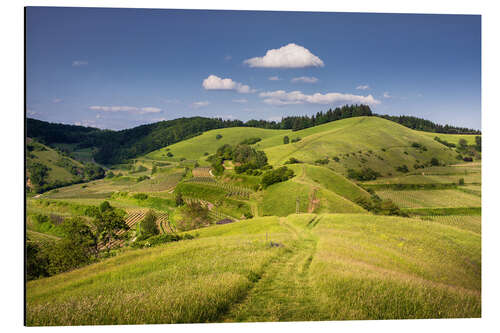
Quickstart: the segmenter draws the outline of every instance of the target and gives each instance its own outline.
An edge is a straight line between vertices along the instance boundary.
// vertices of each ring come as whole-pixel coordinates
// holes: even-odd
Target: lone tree
[[[289,142],[290,140],[288,136],[284,136],[283,141],[284,144],[289,144]]]
[[[184,201],[181,193],[179,191],[176,195],[175,202],[176,200],[176,206],[180,206],[184,205]]]
[[[125,222],[124,217],[114,209],[110,208],[104,211],[101,210],[94,219],[93,223],[95,227],[95,234],[97,237],[98,242],[106,247],[108,254],[111,249],[114,241],[126,239],[128,233],[118,233],[122,230],[128,231],[129,229],[128,225]]]
[[[157,224],[156,225],[157,218],[156,214],[151,210],[149,210],[141,223],[141,229],[144,235],[149,237],[152,236],[157,235],[159,234],[159,230]]]

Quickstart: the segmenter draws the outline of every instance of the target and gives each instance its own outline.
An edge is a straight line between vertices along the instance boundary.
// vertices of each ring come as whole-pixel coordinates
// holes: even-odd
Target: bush
[[[135,180],[138,182],[144,181],[145,180],[150,179],[151,178],[145,175],[139,177]]]
[[[141,200],[146,200],[148,197],[148,195],[144,193],[137,193],[132,196],[134,199]]]
[[[290,141],[293,143],[298,142],[302,139],[299,137],[295,137],[297,138],[294,138]]]
[[[395,169],[399,172],[405,173],[409,172],[409,170],[407,166],[408,165],[402,165],[400,166],[399,166]]]
[[[463,161],[468,162],[472,162],[473,160],[473,158],[471,157],[465,157],[464,156]]]
[[[293,157],[290,157],[289,160],[284,163],[285,164],[294,164],[303,163],[297,159]]]
[[[252,213],[250,212],[245,212],[244,215],[246,219],[250,219],[254,217]]]
[[[249,138],[244,140],[240,142],[240,144],[247,145],[252,145],[262,140],[262,139],[258,137],[253,137],[255,138]]]
[[[222,136],[221,134],[217,134],[216,136],[216,140],[219,140],[223,137]]]
[[[435,157],[433,157],[430,161],[430,165],[433,166],[439,166],[439,160]]]
[[[288,136],[284,136],[283,139],[283,143],[285,144],[289,144],[290,141]]]
[[[464,178],[460,178],[458,182],[459,185],[464,185],[465,183]]]
[[[317,164],[319,164],[324,165],[329,163],[329,161],[328,157],[327,157],[323,159],[319,159],[314,162]],[[337,159],[338,161],[338,156]]]
[[[285,166],[284,166],[275,170],[269,171],[266,172],[263,176],[261,181],[263,188],[265,188],[273,184],[278,182],[282,182],[294,177],[294,173],[293,170],[289,169]]]
[[[179,192],[176,193],[175,202],[177,207],[184,205],[184,201],[181,193]]]
[[[174,155],[170,152],[169,152],[165,155],[168,157],[173,157]]]
[[[354,179],[359,181],[363,181],[374,180],[381,176],[381,174],[375,171],[370,168],[364,168],[360,170],[348,169],[348,175],[347,173],[348,178]]]

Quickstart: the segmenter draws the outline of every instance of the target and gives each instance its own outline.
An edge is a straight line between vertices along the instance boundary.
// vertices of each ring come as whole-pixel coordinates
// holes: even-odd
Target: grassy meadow
[[[27,198],[27,237],[32,244],[56,244],[64,238],[60,226],[62,220],[79,216],[90,226],[93,218],[88,212],[105,201],[125,214],[125,220],[131,223],[130,238],[91,264],[47,277],[35,278],[26,284],[26,325],[31,326],[280,321],[436,318],[481,318],[481,160],[475,156],[473,162],[458,160],[458,151],[434,140],[434,135],[454,143],[464,136],[472,146],[474,137],[416,131],[378,117],[353,117],[297,131],[242,127],[211,130],[133,159],[127,163],[107,166],[105,178],[58,188]],[[252,147],[265,153],[270,167],[237,174],[238,162],[223,160],[221,174],[216,174],[208,159],[222,144],[234,145],[249,138],[261,138]],[[133,247],[140,237],[145,215],[149,208],[161,216],[159,236],[193,236],[169,242]],[[293,171],[294,177],[264,186],[263,176],[283,166]],[[373,171],[371,179],[358,179],[349,175],[349,169]],[[35,152],[38,159],[53,159],[52,150]],[[49,176],[64,179],[65,175],[54,167]],[[82,160],[91,160],[91,150],[80,150]],[[184,228],[187,222],[199,218],[202,222],[191,228]],[[283,143],[284,135],[295,142]]]

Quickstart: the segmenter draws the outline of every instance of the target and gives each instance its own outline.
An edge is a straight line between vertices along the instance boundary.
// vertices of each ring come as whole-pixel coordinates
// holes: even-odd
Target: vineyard
[[[461,229],[470,231],[481,235],[481,216],[468,216],[450,215],[448,216],[426,216],[423,220],[428,220],[439,223],[455,227]]]
[[[208,177],[194,177],[189,179],[184,182],[190,183],[206,185],[214,186],[215,188],[223,190],[226,194],[226,197],[241,199],[248,200],[250,199],[250,195],[252,191],[248,187],[238,186],[232,184],[217,182],[214,178]]]
[[[150,209],[131,209],[127,211],[127,215],[125,219],[125,222],[132,231],[144,218],[149,210]],[[168,212],[158,211],[154,211],[157,218],[157,224],[161,234],[174,233],[174,228],[169,222],[169,216]],[[120,247],[125,244],[126,240],[116,240],[110,243],[111,248]],[[122,235],[127,231],[121,230],[116,234]],[[104,245],[100,245],[100,249],[104,249]],[[140,223],[139,225],[139,231],[140,229]]]
[[[481,206],[481,198],[475,195],[456,190],[405,190],[401,191],[395,190],[383,190],[375,192],[383,199],[390,199],[401,208],[418,208],[457,207],[477,207]]]
[[[212,177],[211,173],[210,172],[211,168],[209,167],[197,167],[199,168],[194,168],[192,171],[194,177]]]
[[[201,198],[191,197],[186,197],[185,195],[184,200],[187,204],[192,203],[199,203],[202,207],[206,207],[208,210],[208,215],[210,219],[214,222],[216,222],[223,219],[234,219],[234,217],[230,215],[224,213],[213,204],[208,201],[200,199]]]

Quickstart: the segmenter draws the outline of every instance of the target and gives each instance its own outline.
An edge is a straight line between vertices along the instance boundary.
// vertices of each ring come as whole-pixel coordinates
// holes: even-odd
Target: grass
[[[225,144],[234,145],[248,138],[257,137],[264,139],[279,135],[283,135],[292,131],[274,130],[245,127],[230,128],[211,130],[193,138],[186,140],[152,152],[146,155],[149,158],[159,160],[167,160],[176,161],[183,157],[189,160],[195,160],[204,159],[205,153],[213,154],[221,146]],[[216,139],[217,134],[223,135],[221,139]],[[166,157],[168,152],[172,153],[173,157]],[[259,143],[255,147],[259,147]]]
[[[480,136],[482,135],[466,134],[446,134],[436,133],[426,132],[420,131],[421,134],[428,137],[433,139],[437,136],[438,137],[442,140],[444,140],[450,143],[453,143],[457,145],[460,139],[464,139],[466,140],[468,145],[475,145],[475,138],[476,136]]]
[[[453,207],[476,207],[481,205],[481,198],[475,195],[456,190],[430,190],[426,191],[416,190],[404,190],[400,191],[396,190],[383,190],[375,192],[383,199],[390,199],[401,208],[430,208]]]
[[[467,230],[479,235],[481,234],[481,216],[474,216],[452,215],[447,216],[426,216],[423,220],[428,220],[457,228],[464,230]]]
[[[27,286],[27,322],[28,326],[47,325],[133,324],[239,321],[322,320],[481,317],[481,250],[480,235],[433,221],[358,214],[300,214],[284,218],[266,217],[201,229],[194,240],[171,243],[148,249],[127,250],[110,259],[69,272],[29,282]],[[269,247],[269,240],[278,243],[279,247]]]

